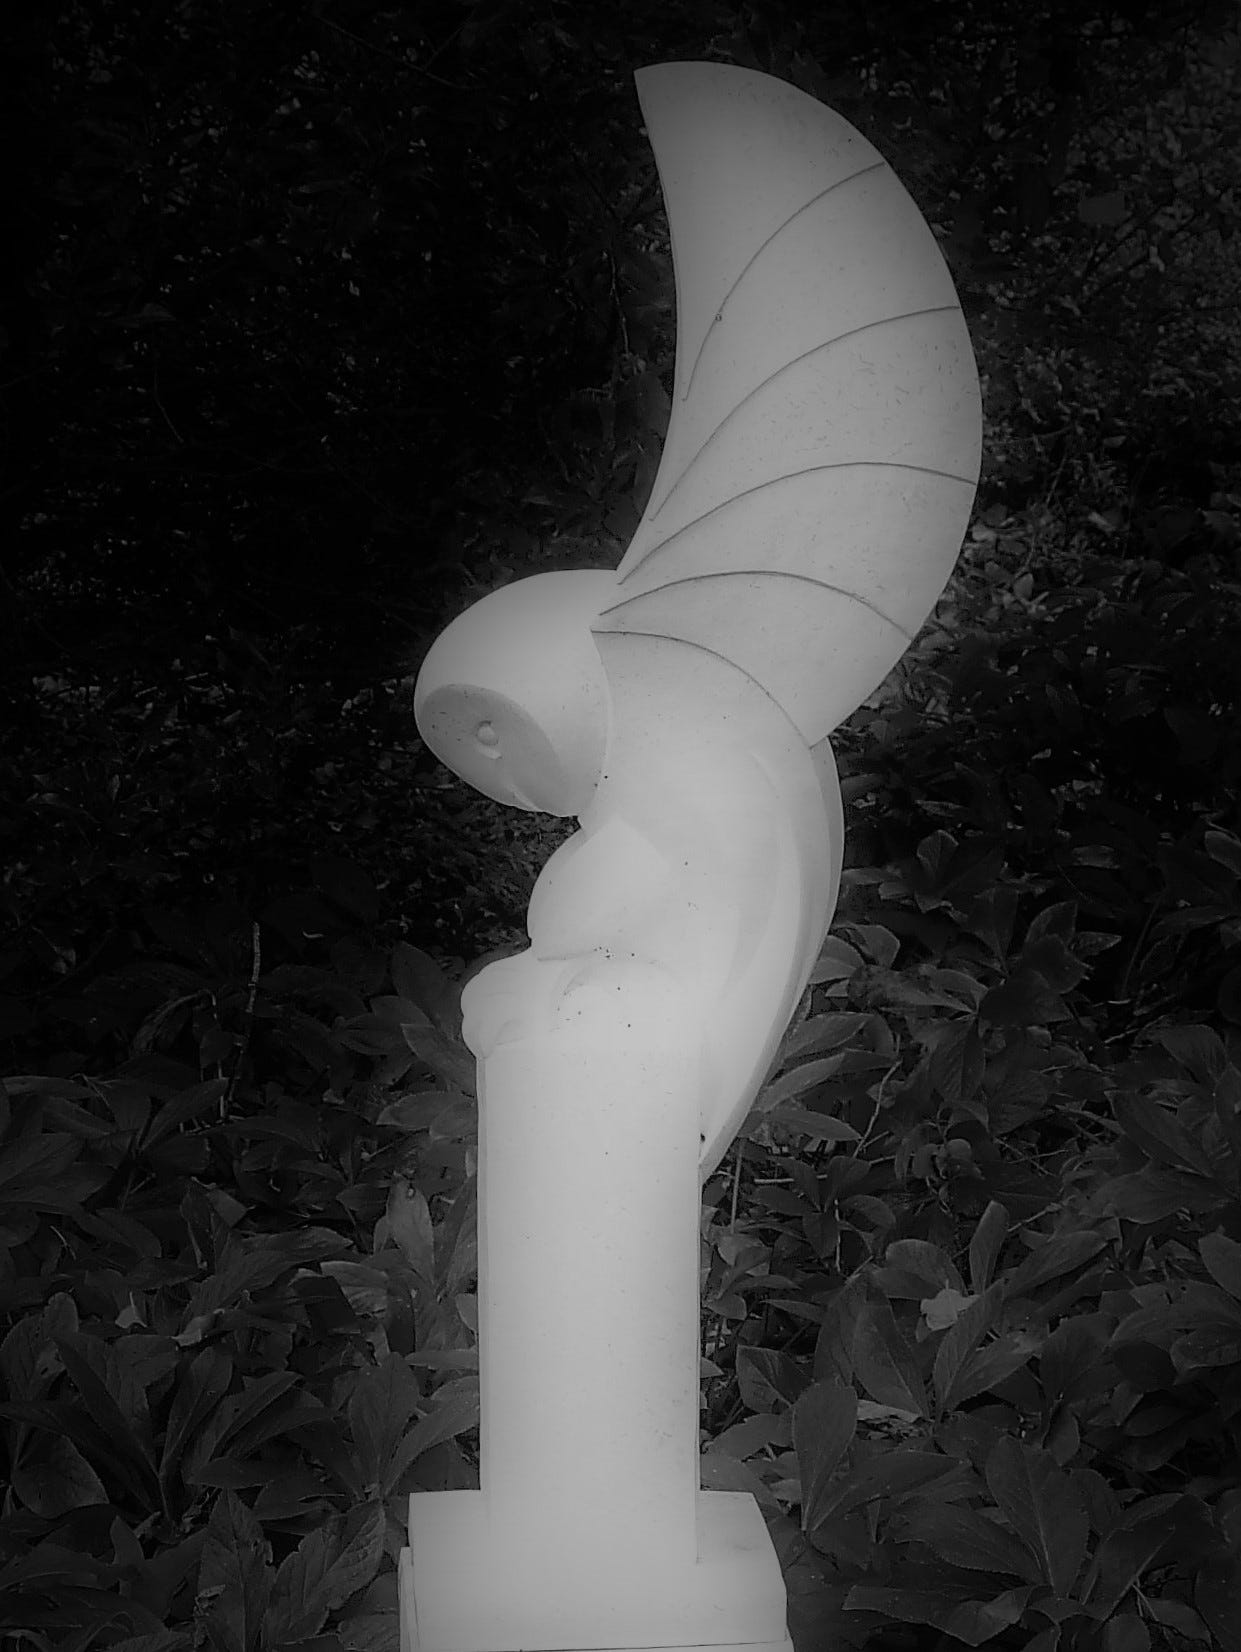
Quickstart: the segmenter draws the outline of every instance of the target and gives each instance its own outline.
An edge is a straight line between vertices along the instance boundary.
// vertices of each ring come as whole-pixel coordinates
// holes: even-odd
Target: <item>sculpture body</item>
[[[480,1490],[413,1496],[401,1579],[404,1652],[747,1646],[788,1652],[780,1569],[753,1498],[698,1490],[698,1223],[701,1181],[721,1159],[759,1088],[830,924],[840,876],[844,818],[827,734],[877,686],[929,612],[959,550],[977,475],[980,417],[972,354],[950,279],[921,216],[881,159],[849,125],[800,92],[759,74],[707,63],[643,70],[638,87],[668,206],[679,294],[675,411],[650,505],[618,571],[539,574],[485,598],[441,634],[419,674],[415,711],[426,743],[470,783],[504,803],[578,817],[582,828],[549,859],[530,900],[528,951],[485,969],[465,990],[463,1033],[479,1064]]]

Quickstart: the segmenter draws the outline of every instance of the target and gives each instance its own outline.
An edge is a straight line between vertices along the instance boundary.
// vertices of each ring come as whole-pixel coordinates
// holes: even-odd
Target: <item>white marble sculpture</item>
[[[677,281],[678,335],[672,420],[651,501],[618,570],[539,574],[487,596],[441,633],[418,676],[415,716],[428,747],[470,784],[503,803],[581,820],[538,878],[529,909],[530,949],[482,971],[464,993],[464,1034],[479,1066],[480,1490],[414,1495],[401,1578],[403,1652],[737,1647],[788,1652],[784,1590],[773,1547],[751,1496],[699,1491],[698,1229],[701,1187],[744,1119],[805,985],[835,908],[844,826],[829,733],[870,694],[905,650],[945,585],[966,527],[978,472],[981,409],[968,334],[947,269],[919,212],[880,155],[838,115],[777,79],[712,63],[649,67],[636,81],[668,208]]]

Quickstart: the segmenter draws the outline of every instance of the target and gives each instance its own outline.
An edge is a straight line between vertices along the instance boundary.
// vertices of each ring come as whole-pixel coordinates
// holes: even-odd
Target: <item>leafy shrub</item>
[[[186,1070],[171,1057],[147,1053],[113,1081],[13,1077],[4,1085],[0,1140],[0,1223],[5,1239],[0,1304],[9,1328],[0,1345],[9,1490],[0,1535],[10,1562],[0,1574],[0,1622],[35,1639],[160,1637],[159,1646],[281,1644],[316,1637],[331,1614],[336,1645],[359,1648],[395,1642],[395,1573],[407,1492],[466,1483],[477,1459],[467,1440],[477,1423],[476,1357],[469,1341],[474,1244],[464,1142],[472,1126],[465,1094],[396,1092],[420,1045],[466,1083],[472,1081],[450,1036],[453,996],[429,958],[401,946],[379,968],[371,1010],[328,972],[276,970],[264,985],[261,1014],[299,1000],[334,1006],[337,1032],[305,1011],[290,1015],[284,1034],[318,1074],[314,1107],[272,1082],[240,1102],[225,1078],[180,1086]],[[354,1049],[373,1052],[380,1083],[350,1078]],[[399,995],[413,986],[440,1021]],[[346,1094],[324,1088],[328,1067]]]
[[[1234,1394],[1241,1362],[1240,1039],[1228,1046],[1207,1027],[1164,1027],[1128,1062],[1112,1061],[1095,1036],[1083,990],[1090,960],[1112,937],[1078,932],[1071,907],[1042,907],[1015,945],[1012,919],[1025,898],[994,855],[989,866],[940,832],[920,845],[910,880],[886,878],[880,915],[838,925],[819,965],[824,1008],[795,1027],[749,1123],[746,1175],[734,1164],[733,1218],[708,1226],[706,1308],[719,1396],[704,1462],[708,1483],[753,1491],[771,1517],[789,1573],[795,1623],[812,1646],[824,1635],[861,1646],[885,1620],[935,1627],[946,1645],[1149,1646],[1152,1625],[1228,1648],[1235,1644],[1231,1603],[1241,1570]],[[920,944],[903,968],[898,928]]]

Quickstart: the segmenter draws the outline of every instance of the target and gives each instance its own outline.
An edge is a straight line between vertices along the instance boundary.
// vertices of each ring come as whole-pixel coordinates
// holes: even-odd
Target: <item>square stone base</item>
[[[678,1652],[719,1648],[734,1652],[793,1652],[785,1621],[786,1596],[778,1561],[758,1505],[747,1493],[699,1492],[697,1506],[698,1562],[664,1564],[626,1554],[619,1543],[591,1547],[592,1512],[586,1499],[574,1512],[564,1545],[549,1545],[542,1536],[544,1523],[535,1512],[527,1528],[518,1521],[499,1531],[490,1521],[481,1491],[449,1491],[410,1496],[410,1547],[402,1552],[400,1574],[401,1652]]]

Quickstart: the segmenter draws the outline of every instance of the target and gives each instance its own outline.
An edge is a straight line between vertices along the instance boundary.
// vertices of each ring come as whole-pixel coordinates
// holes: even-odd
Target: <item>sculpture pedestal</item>
[[[634,961],[587,970],[561,1010],[565,1025],[554,1035],[502,1043],[480,1061],[479,1174],[480,1489],[412,1494],[400,1585],[403,1652],[627,1652],[631,1649],[750,1647],[755,1652],[788,1652],[782,1572],[760,1511],[750,1494],[699,1491],[699,1062],[682,1031],[687,1015],[673,981]],[[469,1016],[481,1026],[489,992],[502,993],[514,970],[500,966],[471,982]]]
[[[732,1652],[793,1652],[785,1626],[785,1590],[779,1564],[760,1511],[749,1493],[699,1492],[697,1502],[697,1561],[657,1563],[648,1554],[634,1558],[621,1546],[590,1542],[594,1522],[607,1523],[606,1511],[592,1507],[592,1495],[585,1483],[575,1508],[557,1512],[565,1528],[564,1548],[546,1548],[550,1511],[531,1510],[531,1522],[516,1528],[489,1521],[481,1491],[415,1494],[410,1498],[409,1549],[403,1552],[400,1571],[401,1652],[617,1652],[725,1648]]]

